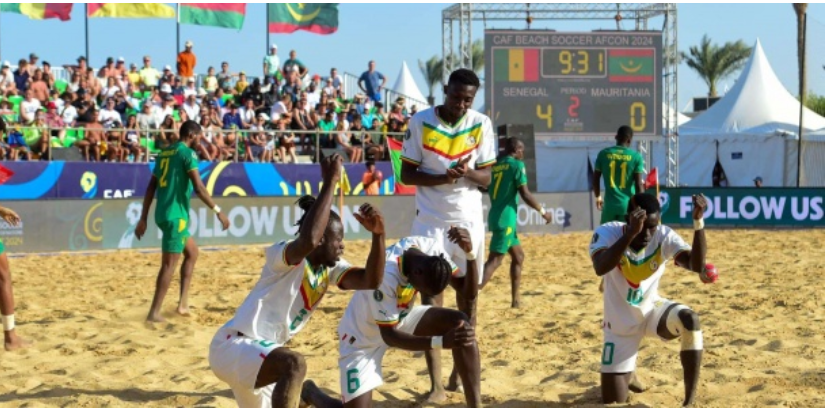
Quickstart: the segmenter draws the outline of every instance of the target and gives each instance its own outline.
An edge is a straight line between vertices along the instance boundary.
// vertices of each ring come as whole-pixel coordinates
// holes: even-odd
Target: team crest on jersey
[[[650,264],[650,267],[652,271],[656,271],[657,270],[659,265],[657,261],[656,260],[652,260]]]
[[[379,289],[375,290],[373,296],[375,301],[380,302],[383,300],[383,294]]]
[[[468,147],[474,146],[477,142],[476,138],[472,135],[466,139],[466,143]]]
[[[317,273],[312,270],[308,264],[305,267],[305,272],[301,284],[300,289],[304,302],[304,307],[311,312],[326,293],[329,281],[329,269],[325,268],[321,270]]]

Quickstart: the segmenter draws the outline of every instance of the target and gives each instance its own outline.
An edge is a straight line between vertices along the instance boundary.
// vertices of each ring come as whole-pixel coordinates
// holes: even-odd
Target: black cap
[[[113,63],[114,61],[113,57],[108,57],[106,61],[108,62],[106,63]]]

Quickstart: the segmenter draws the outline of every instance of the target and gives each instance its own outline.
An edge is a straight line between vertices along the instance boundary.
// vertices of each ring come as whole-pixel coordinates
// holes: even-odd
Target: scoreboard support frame
[[[676,115],[678,106],[677,73],[678,53],[677,30],[677,4],[655,3],[520,3],[513,4],[486,3],[459,3],[443,9],[442,16],[443,85],[454,68],[472,68],[471,50],[472,46],[472,23],[475,18],[484,22],[511,21],[526,21],[529,29],[534,21],[573,20],[615,20],[617,30],[622,28],[622,23],[633,22],[632,30],[646,30],[649,18],[662,18],[663,56],[662,67],[663,95],[663,109],[662,132],[666,147],[666,172],[664,179],[667,186],[673,187],[678,185],[678,127]],[[647,143],[639,140],[638,147],[648,159]],[[457,45],[453,33],[455,26],[458,30]]]

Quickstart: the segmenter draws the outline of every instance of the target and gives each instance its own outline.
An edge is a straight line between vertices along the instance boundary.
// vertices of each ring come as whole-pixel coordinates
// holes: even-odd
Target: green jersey
[[[175,220],[189,220],[190,200],[193,186],[187,173],[198,168],[198,161],[196,153],[180,141],[161,150],[156,159],[153,174],[157,180],[155,219],[157,223]]]
[[[598,154],[595,164],[595,169],[601,172],[605,187],[604,200],[604,208],[619,214],[625,214],[629,200],[636,192],[636,179],[635,174],[645,174],[644,162],[640,153],[631,149],[620,146],[613,146],[603,150]]]
[[[491,167],[491,181],[489,187],[489,195],[492,205],[488,216],[489,229],[493,232],[516,226],[517,221],[518,189],[527,184],[527,177],[524,163],[511,156],[503,156],[497,160],[496,164]]]

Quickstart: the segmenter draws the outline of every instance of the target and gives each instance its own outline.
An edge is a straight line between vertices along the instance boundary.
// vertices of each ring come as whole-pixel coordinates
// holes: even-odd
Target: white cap
[[[169,93],[173,92],[172,91],[171,87],[169,84],[165,83],[160,86],[160,92]]]
[[[10,67],[10,62],[7,60],[2,63],[2,67]]]
[[[193,47],[193,42],[189,40],[187,42],[186,40],[185,47]]]
[[[277,49],[278,47],[277,45],[273,43],[272,45],[271,43],[271,49]]]
[[[164,70],[171,70],[171,66],[169,65],[165,65],[164,68]]]
[[[125,61],[124,57],[121,57],[121,55],[118,59],[119,62],[123,62]]]
[[[260,113],[257,117],[263,120],[269,120],[269,115],[268,115],[265,113]]]

